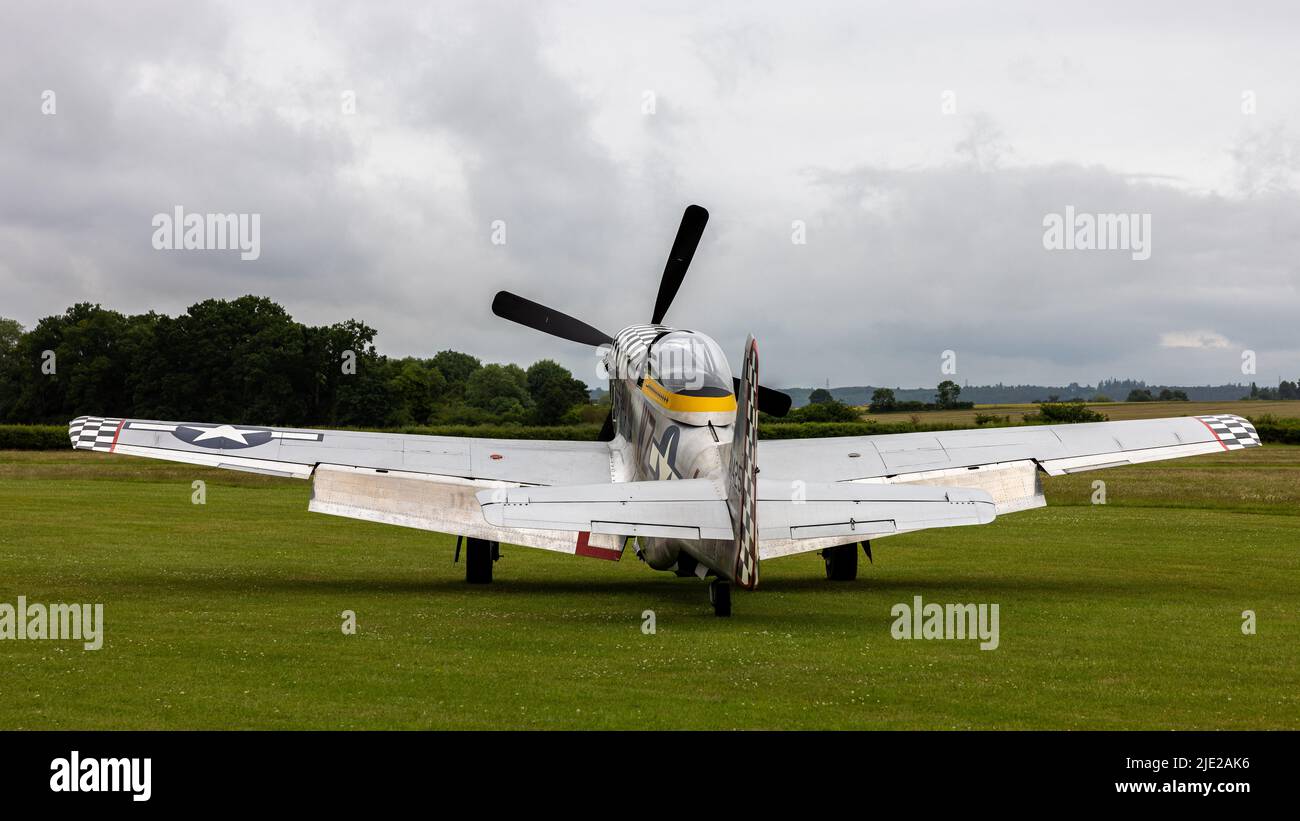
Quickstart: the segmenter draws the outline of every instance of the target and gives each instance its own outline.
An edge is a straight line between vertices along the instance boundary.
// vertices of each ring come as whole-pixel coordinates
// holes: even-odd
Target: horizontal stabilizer
[[[914,485],[888,485],[857,483],[809,483],[771,479],[758,481],[758,520],[760,524],[760,539],[806,539],[836,536],[854,536],[864,539],[900,532],[938,527],[984,524],[992,522],[996,515],[994,499],[984,490]]]
[[[481,491],[476,494],[488,523],[499,527],[572,530],[624,535],[689,539],[731,539],[732,525],[720,484],[708,478],[676,481],[646,481],[615,484],[522,488],[499,488]]]
[[[493,526],[688,539],[731,539],[735,536],[722,485],[712,479],[696,479],[592,485],[486,489],[476,494],[487,522]],[[846,535],[863,538],[933,527],[986,524],[995,518],[993,497],[981,490],[924,486],[851,483],[810,483],[773,479],[757,481],[759,539],[806,539]]]

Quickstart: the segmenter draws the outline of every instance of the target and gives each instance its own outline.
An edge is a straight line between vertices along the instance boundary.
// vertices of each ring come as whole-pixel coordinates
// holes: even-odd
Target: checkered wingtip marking
[[[83,416],[69,422],[69,434],[73,448],[103,452],[110,452],[119,427],[123,420],[118,418],[106,418]]]
[[[1261,441],[1255,428],[1247,419],[1234,415],[1222,414],[1224,415],[1208,415],[1195,417],[1206,425],[1215,435],[1227,450],[1261,446]]]

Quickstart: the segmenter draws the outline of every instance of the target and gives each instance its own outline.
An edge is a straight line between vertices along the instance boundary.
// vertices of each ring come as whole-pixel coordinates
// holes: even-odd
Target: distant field
[[[1271,415],[1282,418],[1300,418],[1300,401],[1224,401],[1220,402],[1135,402],[1087,403],[1088,407],[1106,415],[1111,421],[1214,414],[1235,414],[1245,416]],[[977,413],[1009,416],[1013,422],[1021,420],[1025,414],[1036,412],[1037,406],[1033,404],[1000,404],[996,405],[978,405],[972,410],[928,411],[915,413],[923,423],[956,423],[973,425]],[[912,413],[869,414],[864,411],[863,418],[889,422],[909,419]]]
[[[103,602],[108,636],[99,652],[64,642],[0,641],[0,729],[107,728],[1300,728],[1300,447],[1277,446],[1046,480],[1050,508],[1002,517],[991,524],[880,539],[856,583],[829,584],[812,554],[764,563],[761,590],[734,594],[735,617],[716,620],[707,606],[705,584],[652,572],[631,557],[612,563],[507,547],[491,587],[467,587],[448,537],[306,513],[308,484],[85,452],[0,452],[0,600]],[[896,641],[890,637],[891,607],[920,594],[927,602],[999,603],[1002,646],[987,653],[964,641]],[[356,610],[359,635],[341,635],[339,612]],[[207,481],[207,505],[190,505],[192,480]],[[1258,635],[1241,634],[1241,612],[1256,611]],[[1107,505],[1089,504],[1097,479],[1106,481]],[[646,609],[657,615],[657,635],[639,629]]]

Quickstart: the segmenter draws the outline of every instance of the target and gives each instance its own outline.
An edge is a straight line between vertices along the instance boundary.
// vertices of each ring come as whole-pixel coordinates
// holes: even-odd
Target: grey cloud
[[[713,217],[670,321],[710,332],[736,354],[750,331],[759,338],[767,383],[934,384],[942,350],[957,350],[961,380],[1066,382],[1128,375],[1158,381],[1222,382],[1240,378],[1236,349],[1164,347],[1165,334],[1209,332],[1260,352],[1261,373],[1295,374],[1300,365],[1294,318],[1300,305],[1295,148],[1281,119],[1261,119],[1233,146],[1240,187],[1227,194],[1194,192],[1176,173],[1101,165],[1082,155],[1034,165],[1022,160],[1020,134],[995,111],[958,120],[965,137],[946,137],[949,120],[929,127],[951,152],[947,163],[890,163],[871,153],[871,133],[844,132],[846,100],[882,121],[853,83],[855,34],[881,45],[898,38],[883,18],[827,23],[823,51],[810,33],[784,31],[777,6],[690,21],[675,44],[690,57],[660,66],[653,58],[616,82],[632,97],[603,99],[595,77],[560,71],[551,45],[583,16],[563,6],[523,4],[184,6],[139,3],[115,8],[54,3],[7,12],[0,34],[0,84],[9,112],[0,123],[0,313],[28,323],[83,299],[130,311],[177,311],[205,297],[265,293],[309,323],[359,317],[380,329],[379,348],[399,356],[455,347],[498,362],[555,357],[595,384],[590,353],[491,317],[492,292],[505,287],[611,330],[646,319],[682,208],[692,201],[708,206]],[[189,210],[262,213],[262,258],[251,263],[225,252],[158,253],[149,246],[151,216],[181,203]],[[1150,212],[1155,253],[1144,263],[1121,252],[1048,252],[1042,248],[1042,217],[1070,205],[1085,211]],[[784,117],[773,90],[776,129],[738,133],[729,151],[748,160],[738,174],[709,138],[741,107],[768,105],[767,91],[815,66],[827,84],[800,101],[802,118]],[[1064,94],[1078,87],[1090,55],[1043,56],[988,55],[991,68]],[[925,35],[927,15],[900,11],[910,37]],[[659,112],[641,116],[638,94],[654,84]],[[41,116],[39,94],[57,89],[58,115]],[[808,245],[791,244],[791,222],[806,221]],[[963,89],[960,111],[979,111],[985,101]],[[507,222],[508,244],[489,242],[496,218]],[[339,111],[343,90],[356,93],[357,114]],[[937,112],[937,86],[916,107]],[[636,38],[636,31],[607,29],[592,36]],[[626,129],[601,130],[602,117]]]

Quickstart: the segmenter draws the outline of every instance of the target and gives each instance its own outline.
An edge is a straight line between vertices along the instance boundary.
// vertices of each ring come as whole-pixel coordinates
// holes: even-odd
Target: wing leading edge
[[[535,485],[612,482],[617,458],[607,443],[455,437],[157,421],[83,416],[70,422],[69,433],[74,448],[308,479],[317,465],[326,464],[383,471],[397,471],[434,476]]]
[[[1030,460],[1051,475],[1259,446],[1259,437],[1250,421],[1234,415],[1205,416],[1045,426],[1022,426],[951,431],[769,441],[760,442],[760,462],[769,473],[818,481],[855,481]]]

